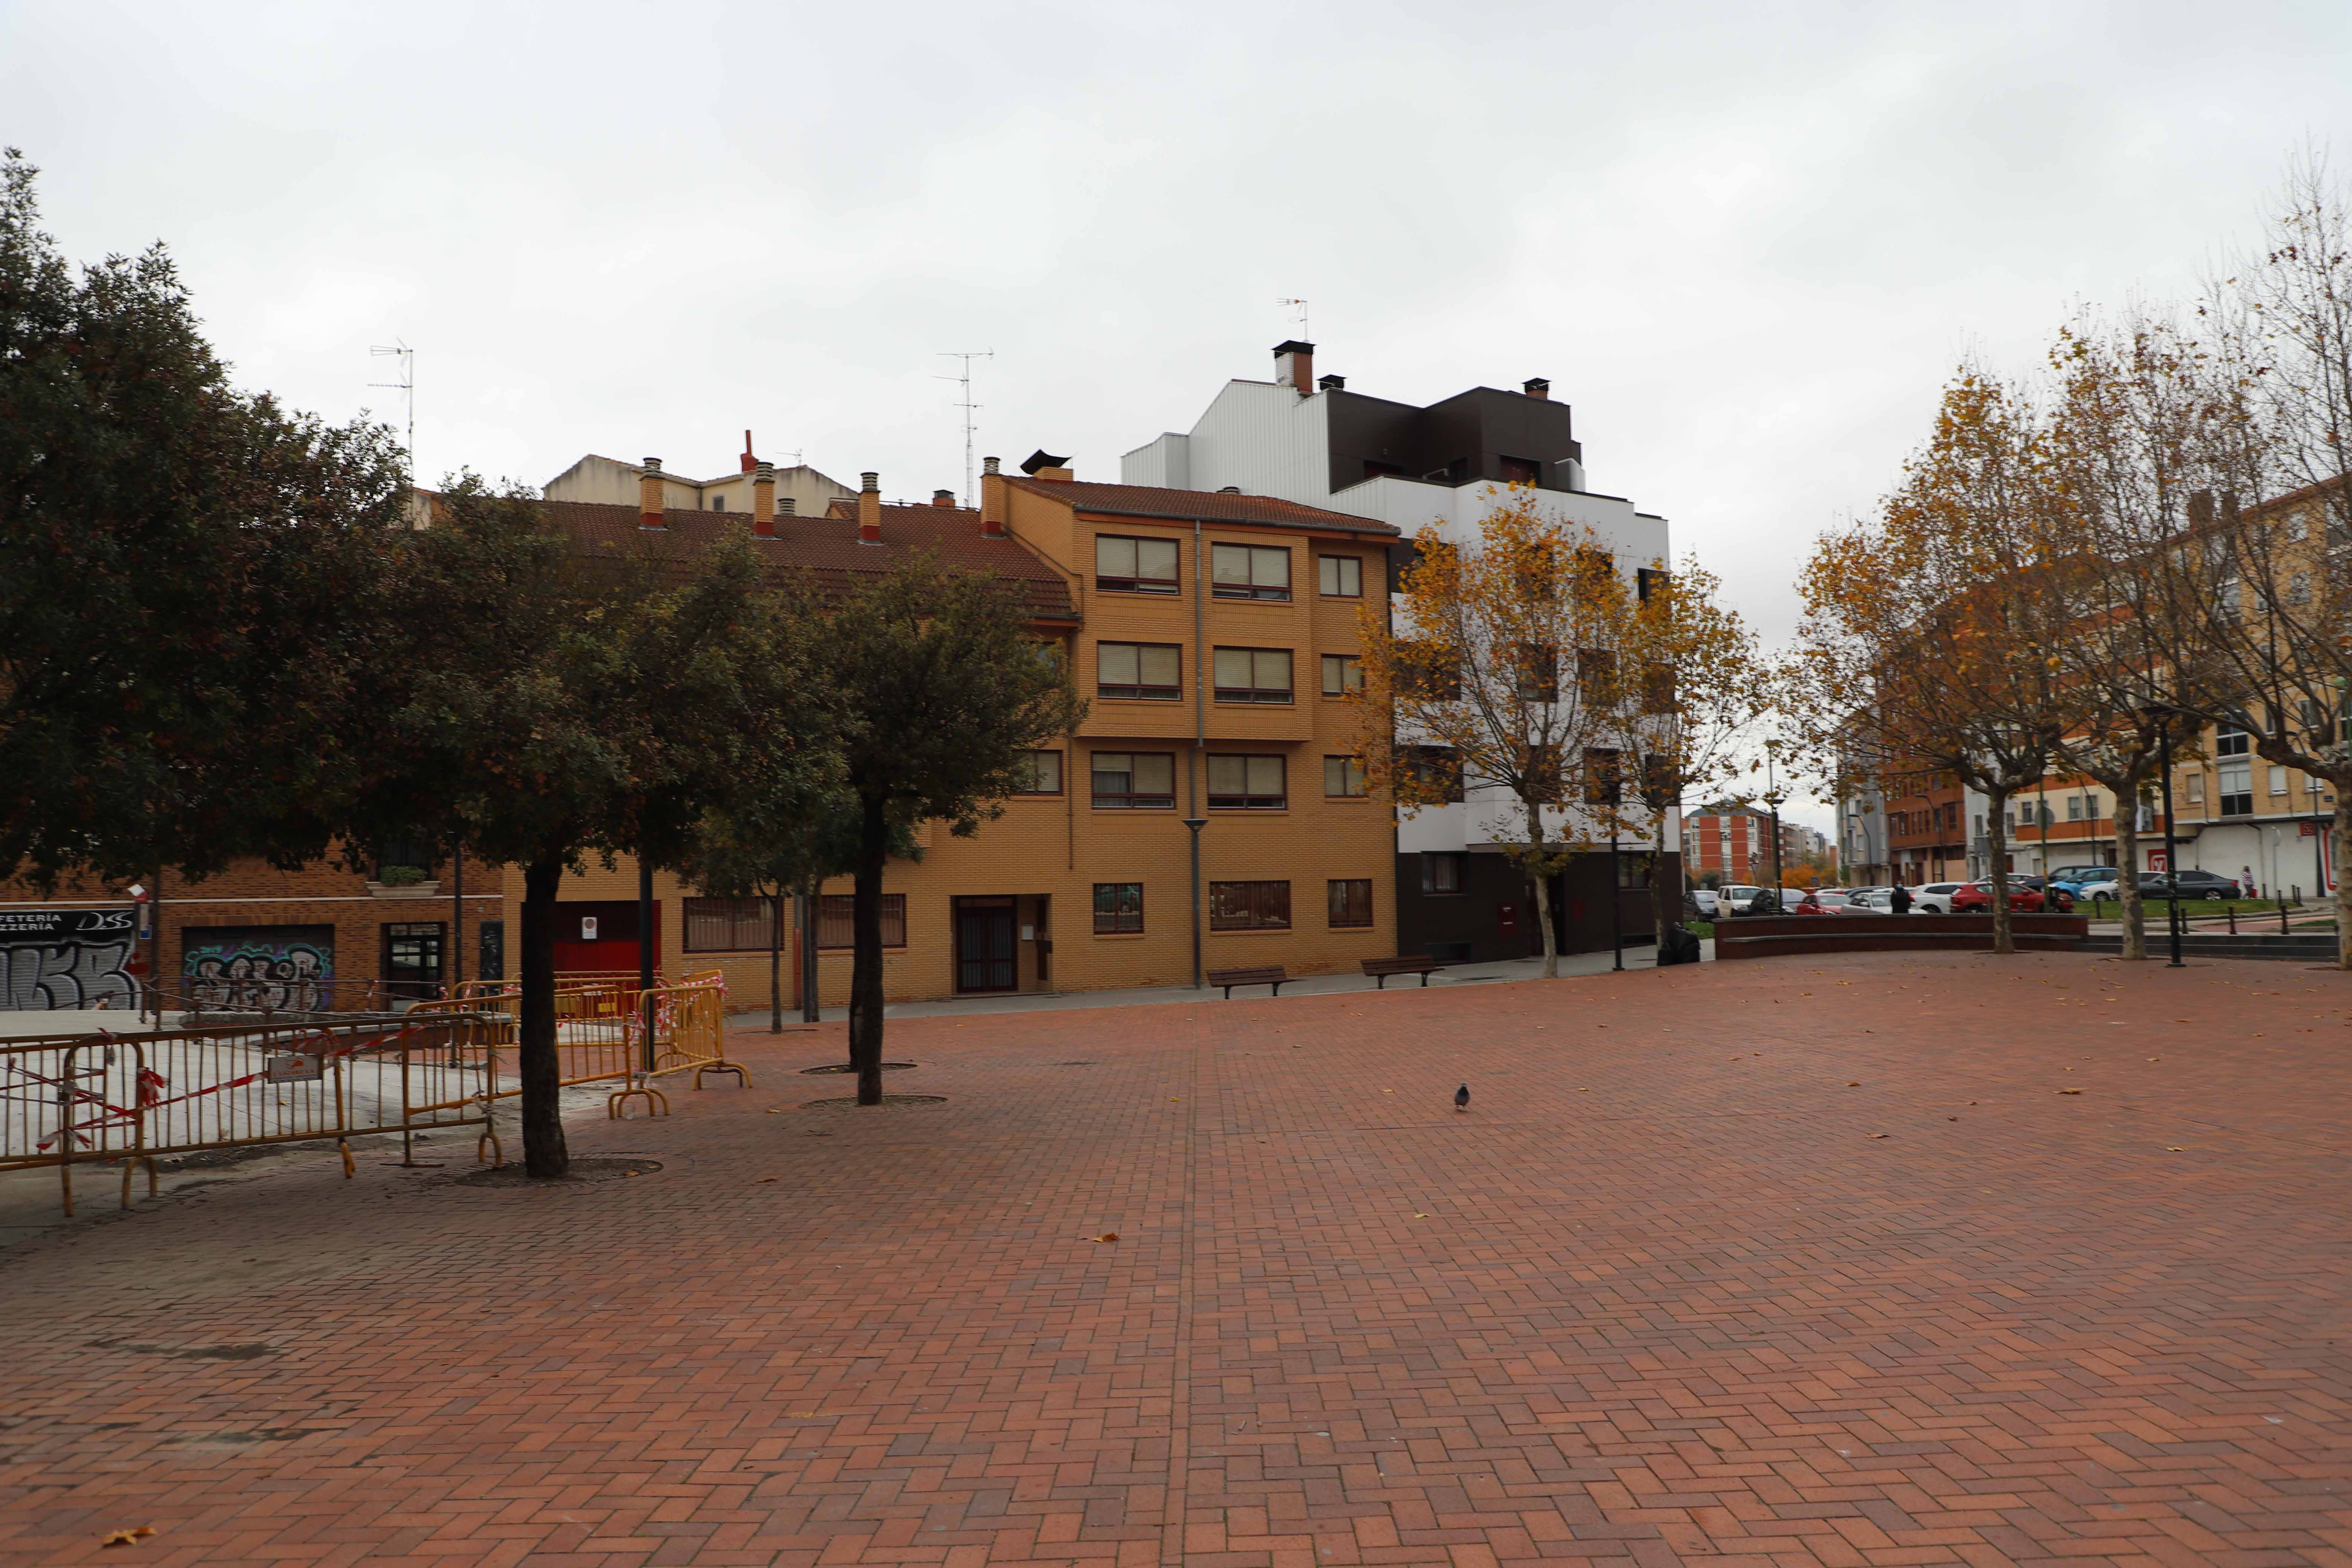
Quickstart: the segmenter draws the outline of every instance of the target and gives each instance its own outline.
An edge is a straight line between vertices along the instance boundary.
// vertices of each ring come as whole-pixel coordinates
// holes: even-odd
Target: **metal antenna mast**
[[[1304,299],[1280,299],[1276,302],[1279,305],[1292,308],[1296,310],[1299,339],[1303,341],[1312,341],[1308,324],[1308,301]]]
[[[372,386],[404,391],[406,419],[407,447],[411,484],[416,483],[415,450],[415,379],[414,369],[415,351],[399,339],[395,339],[395,346],[372,346],[370,352],[373,357],[394,356],[397,360],[401,380],[391,383],[368,384]]]
[[[940,357],[954,357],[961,361],[961,374],[935,377],[958,382],[961,391],[961,401],[951,405],[962,408],[964,415],[965,458],[963,504],[968,510],[974,505],[973,490],[974,412],[980,405],[971,399],[971,362],[976,359],[992,359],[992,351],[963,352],[940,352]]]

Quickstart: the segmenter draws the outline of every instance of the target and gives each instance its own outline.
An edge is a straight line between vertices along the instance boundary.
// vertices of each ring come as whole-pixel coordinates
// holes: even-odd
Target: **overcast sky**
[[[39,163],[48,226],[81,258],[165,240],[238,379],[333,418],[399,411],[373,343],[416,346],[418,470],[430,480],[459,467],[541,484],[589,450],[703,476],[731,470],[747,426],[761,452],[912,498],[963,485],[961,419],[942,351],[993,349],[976,372],[981,453],[1074,452],[1080,478],[1115,479],[1119,452],[1192,420],[1225,378],[1270,374],[1270,346],[1297,329],[1278,298],[1306,297],[1319,364],[1365,393],[1415,402],[1544,374],[1573,406],[1591,485],[1663,514],[1770,637],[1792,625],[1794,566],[1820,526],[1872,505],[1926,429],[1941,383],[1962,353],[2027,367],[2075,301],[2186,294],[2204,257],[2246,237],[2291,149],[2315,140],[2352,164],[2352,4],[2076,5],[110,5],[102,0],[0,0],[0,135]]]

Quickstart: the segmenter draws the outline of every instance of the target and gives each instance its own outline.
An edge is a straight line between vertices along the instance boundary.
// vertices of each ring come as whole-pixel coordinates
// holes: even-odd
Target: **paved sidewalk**
[[[1092,992],[994,995],[892,1004],[885,1008],[886,1018],[894,1019],[1162,1005],[1228,999],[1215,987],[1161,986]],[[1456,965],[1429,976],[1429,988],[1540,979],[1540,957]],[[1284,984],[1281,998],[1423,988],[1420,975],[1391,977],[1385,987],[1358,973],[1305,976]],[[1615,955],[1604,951],[1559,955],[1558,965],[1561,978],[1611,973]],[[1622,961],[1626,970],[1654,968],[1654,948],[1645,943],[1623,949]],[[1269,993],[1263,985],[1240,988],[1229,1001],[1266,1000]],[[824,1020],[846,1022],[847,1009],[823,1008]],[[1701,942],[1702,960],[1713,958],[1713,942]],[[763,1007],[750,1009],[764,1018]],[[738,1013],[739,1024],[751,1014]]]
[[[574,1154],[657,1163],[646,1175],[551,1187],[473,1187],[444,1170],[299,1165],[46,1234],[0,1253],[0,1561],[6,1563],[551,1565],[1069,1563],[1253,1568],[1523,1563],[2327,1564],[2352,1562],[2352,979],[2297,966],[1927,953],[1768,960],[1538,983],[895,1021],[889,1089],[941,1101],[839,1110],[841,1029],[739,1037],[759,1085],[677,1093],[671,1119],[573,1124]],[[143,1525],[153,1537],[107,1551],[105,1533]]]

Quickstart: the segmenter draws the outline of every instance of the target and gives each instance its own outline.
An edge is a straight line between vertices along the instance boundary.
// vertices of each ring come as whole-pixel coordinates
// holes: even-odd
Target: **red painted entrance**
[[[633,976],[639,972],[638,905],[633,900],[558,902],[555,912],[555,970],[560,973],[607,973]],[[656,972],[661,963],[660,909],[658,902],[653,908],[652,952]]]

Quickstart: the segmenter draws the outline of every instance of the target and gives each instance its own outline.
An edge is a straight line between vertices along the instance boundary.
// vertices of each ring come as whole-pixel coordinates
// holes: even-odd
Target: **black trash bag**
[[[1699,962],[1701,958],[1700,939],[1686,928],[1677,925],[1667,929],[1656,961],[1660,966]]]

